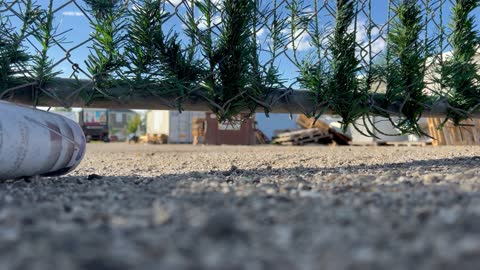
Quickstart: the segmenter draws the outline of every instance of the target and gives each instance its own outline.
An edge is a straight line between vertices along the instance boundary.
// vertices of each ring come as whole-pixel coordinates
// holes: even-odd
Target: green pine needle
[[[388,36],[389,41],[388,56],[391,62],[387,67],[387,85],[386,98],[387,106],[393,104],[399,104],[400,110],[403,115],[399,121],[391,121],[394,125],[401,133],[416,134],[422,135],[424,133],[418,124],[425,106],[429,98],[424,92],[426,86],[424,81],[425,75],[425,62],[429,56],[428,49],[420,38],[422,32],[424,28],[424,23],[421,6],[414,0],[401,0],[396,2],[397,6],[393,10],[396,15],[396,19],[392,23],[390,32]]]
[[[62,73],[59,71],[54,71],[54,65],[53,61],[48,54],[49,49],[53,46],[55,40],[61,40],[61,37],[55,33],[57,33],[56,28],[53,24],[54,16],[52,6],[54,0],[50,0],[47,10],[41,10],[37,20],[35,22],[35,26],[37,30],[33,33],[34,38],[38,41],[41,46],[40,52],[32,58],[32,71],[34,79],[38,81],[40,87]]]
[[[329,108],[334,112],[342,117],[342,126],[345,129],[368,112],[366,108],[367,100],[366,91],[360,87],[362,82],[359,80],[360,62],[356,55],[356,32],[351,29],[356,17],[355,10],[356,1],[352,0],[338,0],[335,18],[335,26],[328,41],[326,53],[330,54],[332,58],[324,58],[323,53],[324,33],[320,33],[318,23],[318,19],[314,21],[311,34],[317,54],[317,59],[312,57],[304,59],[299,67],[300,71],[299,81],[301,85],[315,94],[316,100],[316,105],[320,111],[315,117],[318,118],[325,110]]]
[[[91,53],[85,62],[89,72],[93,77],[94,85],[95,89],[101,91],[92,96],[83,96],[88,102],[95,98],[99,98],[104,97],[108,90],[116,84],[119,76],[120,68],[125,64],[124,57],[121,51],[125,41],[126,19],[125,19],[127,7],[123,0],[85,0],[94,19],[90,24],[94,31],[91,35],[93,42],[91,48]]]
[[[448,112],[448,116],[457,126],[463,120],[467,119],[474,108],[480,104],[480,77],[479,72],[480,68],[479,64],[473,61],[479,47],[480,38],[476,29],[475,18],[471,13],[480,6],[480,0],[457,0],[453,10],[452,20],[449,27],[453,30],[450,40],[453,50],[451,58],[448,59],[440,69],[442,87],[446,90],[448,102],[451,107]]]

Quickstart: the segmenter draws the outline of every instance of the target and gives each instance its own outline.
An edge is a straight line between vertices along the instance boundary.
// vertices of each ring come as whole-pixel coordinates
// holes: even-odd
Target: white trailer
[[[357,142],[365,143],[376,142],[410,142],[431,141],[425,137],[419,137],[415,135],[406,135],[388,136],[391,135],[399,134],[399,132],[391,123],[387,118],[376,116],[372,116],[371,119],[375,124],[376,128],[381,131],[375,130],[371,124],[367,123],[368,128],[374,133],[377,138],[364,136],[357,130],[352,126],[349,127],[350,131],[351,131],[352,141]],[[425,132],[428,132],[428,126],[426,118],[421,118],[419,122],[420,125]],[[357,120],[357,128],[361,130],[363,133],[367,133],[367,129],[364,124],[362,120]],[[395,122],[399,119],[394,117],[392,118]]]
[[[79,123],[79,113],[74,111],[56,111],[54,110],[50,112],[63,116],[77,123]]]
[[[168,135],[168,143],[193,143],[192,128],[192,120],[196,117],[201,118],[205,118],[205,112],[198,112],[192,111],[179,113],[178,111],[151,110],[147,112],[146,117],[146,127],[148,135],[155,135],[159,136],[162,134]]]

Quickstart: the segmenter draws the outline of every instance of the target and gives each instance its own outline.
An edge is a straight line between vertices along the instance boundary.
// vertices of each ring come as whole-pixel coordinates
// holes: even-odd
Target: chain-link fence
[[[479,41],[475,19],[478,14],[479,0],[395,0],[385,1],[363,0],[272,0],[96,0],[34,1],[26,0],[0,1],[0,97],[38,105],[79,106],[188,109],[211,109],[222,120],[234,119],[241,112],[247,116],[259,110],[303,113],[317,117],[327,112],[341,115],[344,124],[371,122],[370,114],[385,116],[403,133],[421,133],[417,123],[424,115],[442,115],[456,123],[478,114],[480,101],[477,53]]]

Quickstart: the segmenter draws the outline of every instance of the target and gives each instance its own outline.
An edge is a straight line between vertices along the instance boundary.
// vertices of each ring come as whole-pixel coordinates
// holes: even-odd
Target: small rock
[[[271,195],[275,194],[276,192],[277,191],[273,188],[268,188],[265,190],[266,194]]]
[[[426,184],[433,184],[441,182],[443,180],[443,176],[441,174],[435,173],[430,173],[432,174],[427,174],[423,176],[423,182]]]
[[[298,190],[304,191],[308,191],[312,190],[312,187],[310,185],[302,183],[301,183],[299,184],[298,185]]]
[[[34,218],[29,216],[27,216],[21,219],[21,221],[22,225],[29,226],[33,225],[35,222]]]
[[[32,178],[34,177],[24,177],[23,180],[27,183],[31,183],[32,182]]]
[[[417,210],[416,215],[418,220],[423,223],[424,222],[428,220],[428,219],[431,215],[431,210],[426,208],[422,208]]]
[[[117,227],[125,227],[129,225],[129,222],[127,218],[118,216],[114,216],[110,217],[110,222],[112,226]]]
[[[87,180],[93,180],[102,179],[103,177],[99,175],[95,174],[91,174],[87,176]]]
[[[320,198],[321,196],[322,195],[318,192],[312,191],[300,191],[299,194],[300,197],[311,198]]]
[[[13,202],[13,197],[9,195],[6,195],[4,198],[5,203],[9,203]]]
[[[164,224],[170,220],[171,216],[171,215],[167,208],[163,205],[157,200],[156,202],[155,200],[152,206],[152,214],[153,224],[158,225],[160,225]]]
[[[227,171],[222,174],[225,176],[229,176],[238,171],[238,167],[234,165],[231,165],[231,168]]]
[[[68,205],[69,204],[64,204],[63,209],[64,207],[64,211],[67,213],[69,213],[73,210],[72,206]]]
[[[480,244],[479,239],[472,236],[470,237],[466,237],[460,240],[457,245],[458,251],[460,254],[464,255],[468,255],[477,257],[480,253]]]
[[[235,217],[233,214],[223,211],[214,214],[210,217],[206,223],[204,228],[207,235],[215,239],[219,240],[223,239],[230,238],[240,233]]]

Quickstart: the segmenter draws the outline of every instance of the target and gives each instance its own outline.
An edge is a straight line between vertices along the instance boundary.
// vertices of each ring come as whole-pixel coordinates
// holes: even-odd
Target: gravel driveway
[[[0,269],[81,269],[96,270],[149,269],[212,269],[216,270],[257,269],[293,270],[342,269],[480,269],[480,147],[304,147],[150,146],[113,144],[89,144],[86,158],[78,170],[66,177],[0,182]]]

